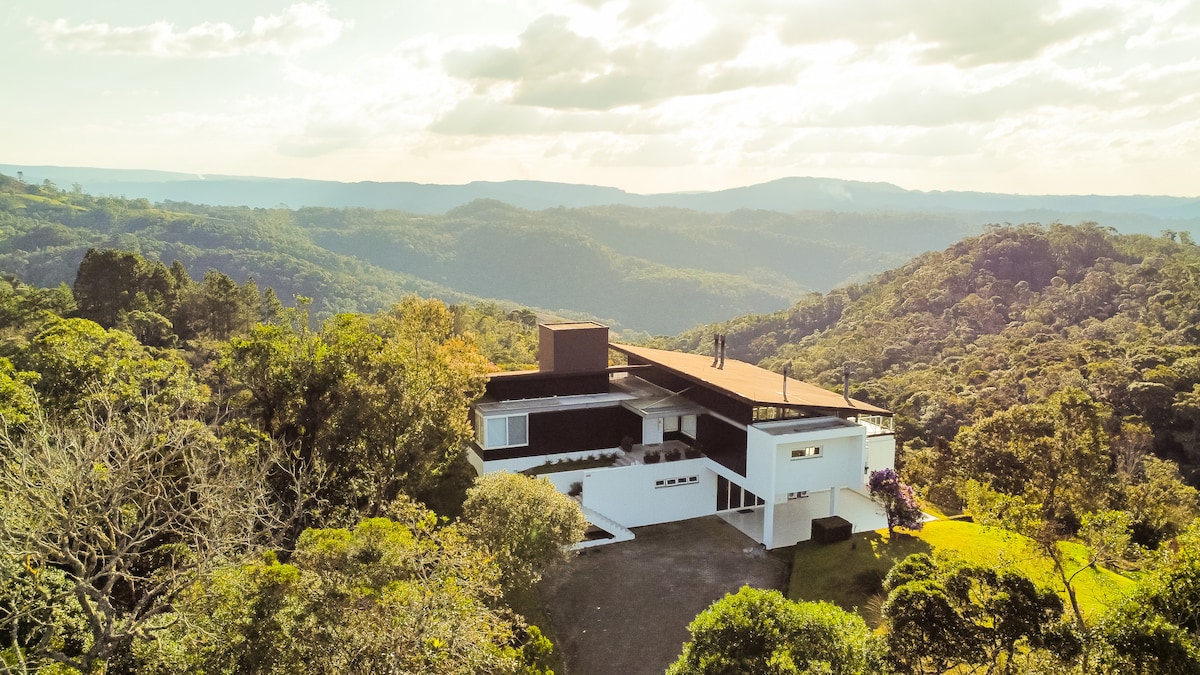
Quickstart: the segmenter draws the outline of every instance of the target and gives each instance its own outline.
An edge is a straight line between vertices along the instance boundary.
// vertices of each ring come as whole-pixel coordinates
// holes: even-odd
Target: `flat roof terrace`
[[[815,418],[800,419],[772,422],[759,423],[752,425],[757,429],[773,436],[777,436],[847,427],[853,428],[859,426],[849,421],[834,417],[819,417]]]
[[[540,325],[552,331],[576,330],[584,328],[599,328],[607,330],[608,326],[592,321],[581,321],[577,322],[545,323]]]

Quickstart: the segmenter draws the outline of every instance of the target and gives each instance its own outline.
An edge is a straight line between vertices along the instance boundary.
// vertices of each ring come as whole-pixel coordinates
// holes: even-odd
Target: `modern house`
[[[474,407],[475,439],[471,460],[480,473],[500,470],[540,472],[563,492],[579,493],[586,514],[595,526],[615,534],[628,528],[717,514],[769,549],[810,539],[813,519],[836,515],[850,522],[857,533],[886,525],[882,512],[867,496],[865,485],[869,472],[893,466],[895,450],[890,411],[725,356],[719,343],[713,357],[611,343],[607,327],[591,321],[540,325],[539,370],[492,373],[485,396]]]

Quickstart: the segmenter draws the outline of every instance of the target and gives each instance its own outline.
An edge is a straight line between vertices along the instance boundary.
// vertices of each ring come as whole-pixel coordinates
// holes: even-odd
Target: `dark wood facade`
[[[618,405],[605,407],[528,414],[528,431],[529,445],[521,447],[488,450],[481,452],[484,461],[518,458],[578,451],[610,449],[618,447],[625,435],[640,443],[641,435],[641,420],[635,413]]]
[[[609,375],[606,371],[575,373],[546,373],[540,372],[498,373],[490,378],[487,384],[487,394],[489,399],[500,400],[512,400],[571,395],[607,393],[609,389]]]
[[[742,476],[746,476],[746,462],[747,432],[709,415],[703,415],[697,418],[697,432],[696,447],[711,459]]]

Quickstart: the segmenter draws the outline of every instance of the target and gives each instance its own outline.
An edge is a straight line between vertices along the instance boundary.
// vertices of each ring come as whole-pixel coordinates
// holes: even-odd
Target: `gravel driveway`
[[[637,528],[635,540],[593,548],[552,572],[540,584],[539,591],[553,625],[557,649],[562,650],[568,670],[564,675],[660,675],[678,656],[688,636],[686,626],[709,604],[744,585],[782,590],[787,580],[788,564],[717,517],[712,517]]]

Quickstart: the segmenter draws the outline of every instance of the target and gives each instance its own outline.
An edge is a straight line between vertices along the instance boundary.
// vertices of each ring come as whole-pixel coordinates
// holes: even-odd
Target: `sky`
[[[728,0],[314,0],[5,0],[0,9],[0,163],[169,170],[191,173],[459,184],[477,180],[533,179],[614,186],[636,193],[715,190],[800,175],[887,182],[909,189],[1054,194],[1135,194],[1200,195],[1200,0]]]

